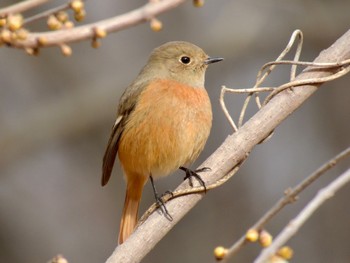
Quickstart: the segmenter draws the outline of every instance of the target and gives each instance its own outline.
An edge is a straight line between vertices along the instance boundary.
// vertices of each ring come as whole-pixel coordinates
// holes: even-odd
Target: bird
[[[185,170],[187,179],[194,175],[206,187],[204,183],[196,173],[200,170],[193,171],[185,167],[194,162],[202,151],[209,136],[212,124],[212,111],[210,99],[204,86],[205,80],[205,73],[208,65],[224,59],[219,57],[210,57],[199,47],[191,43],[183,41],[172,41],[155,48],[150,55],[148,61],[134,81],[126,88],[120,99],[115,122],[104,154],[102,168],[102,186],[106,185],[110,178],[116,157],[118,156],[126,182],[126,191],[124,205],[120,225],[118,244],[122,244],[132,233],[137,223],[138,210],[144,186],[150,178],[157,202],[164,207],[166,213],[169,214],[156,191],[153,180],[169,175],[178,169]]]

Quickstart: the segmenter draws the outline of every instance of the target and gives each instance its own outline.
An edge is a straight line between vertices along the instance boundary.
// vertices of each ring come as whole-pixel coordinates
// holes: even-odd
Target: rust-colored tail
[[[132,182],[128,182],[127,187],[124,205],[123,212],[120,224],[119,236],[118,240],[118,244],[122,244],[132,233],[136,225],[137,221],[139,204],[141,199],[144,183],[136,180]]]

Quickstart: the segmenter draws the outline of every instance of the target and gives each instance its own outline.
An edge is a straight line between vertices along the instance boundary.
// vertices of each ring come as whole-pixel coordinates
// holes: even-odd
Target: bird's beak
[[[204,62],[204,64],[208,65],[209,64],[215,63],[223,60],[223,58],[215,57],[208,57]]]

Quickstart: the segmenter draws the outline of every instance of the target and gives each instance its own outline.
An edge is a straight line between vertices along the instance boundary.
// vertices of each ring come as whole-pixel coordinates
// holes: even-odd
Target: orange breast
[[[157,80],[148,86],[140,95],[134,111],[130,114],[119,143],[118,155],[126,175],[131,174],[138,174],[147,177],[151,175],[155,177],[165,176],[182,166],[193,162],[198,156],[203,149],[210,132],[212,121],[212,114],[210,101],[207,93],[204,88],[195,88],[181,84],[175,81],[161,80]]]

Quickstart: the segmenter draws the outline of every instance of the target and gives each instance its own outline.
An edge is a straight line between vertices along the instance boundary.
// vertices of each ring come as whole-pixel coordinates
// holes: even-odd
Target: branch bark
[[[278,94],[248,121],[233,135],[229,135],[221,146],[204,162],[202,166],[209,167],[212,170],[201,177],[209,184],[213,183],[232,171],[234,167],[246,158],[256,145],[262,141],[284,120],[291,114],[315,92],[321,84],[314,84],[295,87],[291,90],[285,90]],[[108,263],[125,262],[140,262],[143,257],[163,238],[170,229],[174,227],[185,214],[191,210],[193,206],[197,203],[204,197],[203,193],[191,194],[193,195],[184,196],[171,200],[166,204],[169,211],[173,218],[173,221],[169,221],[163,216],[156,212],[151,215],[141,226],[139,226],[126,242],[116,248],[113,253],[107,261]],[[329,48],[321,52],[314,62],[338,62],[350,58],[350,30],[341,37]],[[297,76],[296,80],[302,80],[330,76],[334,71],[318,68],[309,67]],[[177,190],[182,189],[187,187],[187,182],[183,182]]]

